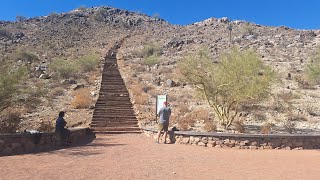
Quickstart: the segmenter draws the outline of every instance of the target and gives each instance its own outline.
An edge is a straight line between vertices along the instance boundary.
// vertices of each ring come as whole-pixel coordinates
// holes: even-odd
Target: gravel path
[[[208,148],[203,147],[169,144],[156,144],[150,139],[140,134],[122,134],[120,135],[98,135],[96,140],[87,146],[77,147],[44,153],[4,157],[0,157],[0,179],[105,179],[203,179],[309,179],[320,179],[320,151],[308,150],[299,151],[293,150],[246,150],[230,149]]]

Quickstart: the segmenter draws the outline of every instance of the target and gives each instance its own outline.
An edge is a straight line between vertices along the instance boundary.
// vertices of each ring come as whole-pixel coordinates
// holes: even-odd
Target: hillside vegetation
[[[61,110],[67,111],[68,126],[89,126],[94,106],[100,86],[103,58],[110,47],[119,40],[126,38],[117,56],[121,73],[129,90],[140,125],[155,126],[155,97],[159,94],[168,94],[170,106],[174,109],[170,125],[182,130],[243,132],[254,133],[313,133],[320,130],[319,121],[320,112],[319,105],[319,58],[320,30],[297,30],[284,27],[269,27],[242,21],[231,21],[227,18],[212,18],[186,26],[172,25],[158,17],[151,17],[138,13],[107,7],[96,8],[82,8],[63,14],[52,13],[44,17],[27,18],[19,17],[16,22],[0,22],[0,51],[1,75],[0,79],[1,113],[0,124],[2,133],[36,129],[42,131],[51,131],[57,114]],[[197,74],[210,72],[210,78],[206,79],[208,90],[204,94],[196,90],[199,84],[186,75],[193,70]],[[222,110],[231,113],[232,119],[222,123],[219,114]],[[215,105],[206,100],[203,95],[219,99]],[[196,54],[202,49],[206,49],[206,54],[196,58],[191,56]],[[237,99],[236,106],[231,106],[232,100],[224,97]],[[186,58],[188,67],[180,68]],[[223,89],[218,83],[231,85]],[[229,77],[228,68],[232,69]],[[224,109],[223,102],[228,102]]]

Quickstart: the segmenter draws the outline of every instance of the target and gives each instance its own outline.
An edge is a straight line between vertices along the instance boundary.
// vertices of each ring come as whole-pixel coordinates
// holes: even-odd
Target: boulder
[[[169,87],[175,87],[176,85],[175,81],[171,80],[173,79],[169,79],[166,81],[166,85]]]
[[[39,77],[39,79],[50,79],[52,77],[50,75],[46,74],[41,74]]]

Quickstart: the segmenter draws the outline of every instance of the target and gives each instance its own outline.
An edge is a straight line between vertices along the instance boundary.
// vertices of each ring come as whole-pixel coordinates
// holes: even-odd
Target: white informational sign
[[[157,97],[156,104],[157,102],[156,106],[156,110],[157,114],[158,114],[160,110],[163,106],[163,103],[167,101],[167,95],[158,95]]]

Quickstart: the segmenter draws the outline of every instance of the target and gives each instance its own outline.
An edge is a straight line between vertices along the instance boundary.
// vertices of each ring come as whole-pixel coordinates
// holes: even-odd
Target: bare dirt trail
[[[229,149],[207,148],[203,147],[169,144],[155,144],[151,139],[147,138],[140,134],[125,134],[111,135],[98,135],[96,140],[85,146],[66,149],[44,153],[4,157],[0,157],[0,179],[90,179],[320,179],[320,151],[310,150],[297,151],[283,150],[245,150]]]

